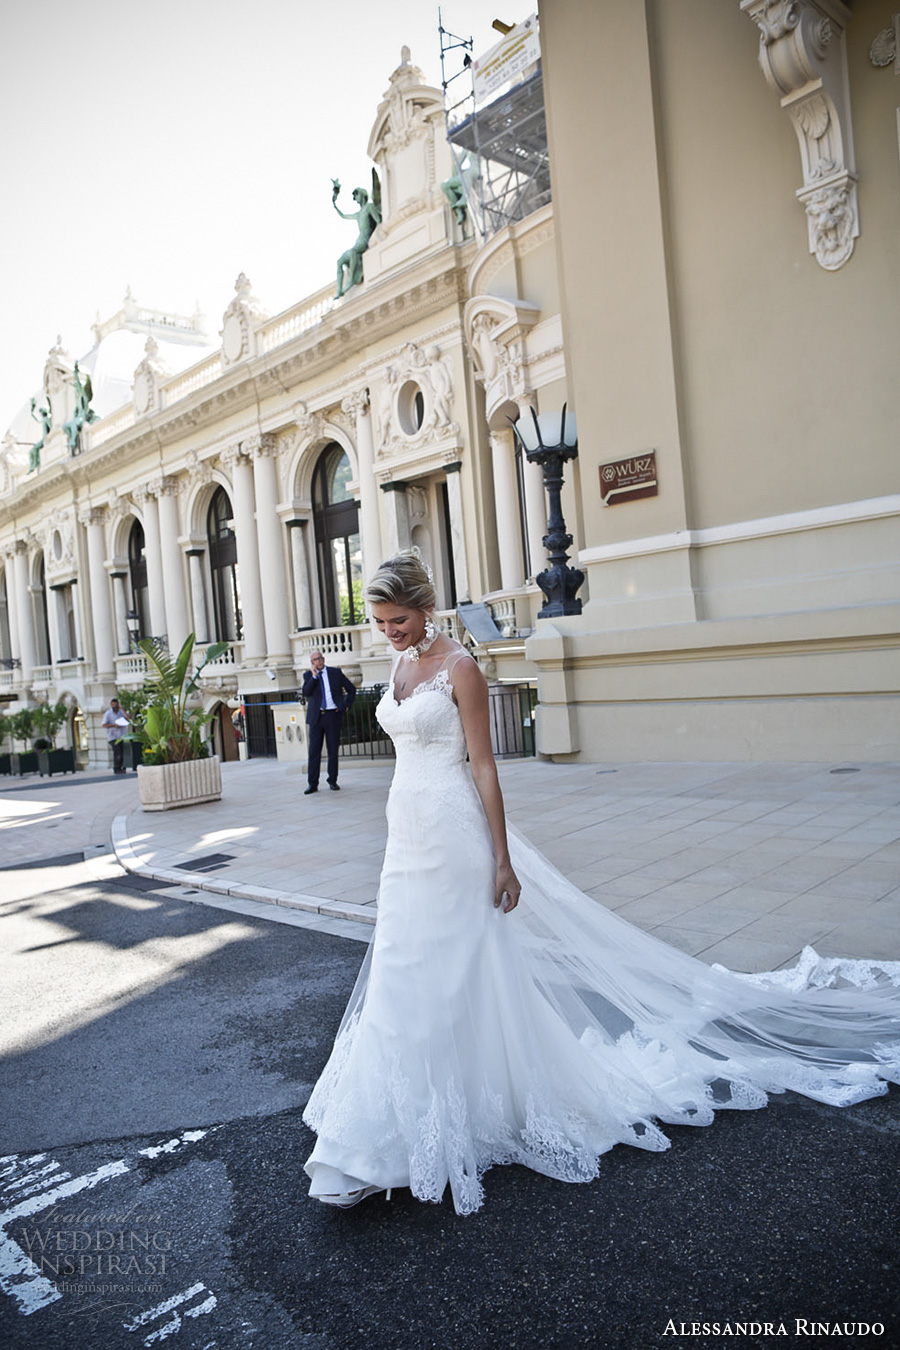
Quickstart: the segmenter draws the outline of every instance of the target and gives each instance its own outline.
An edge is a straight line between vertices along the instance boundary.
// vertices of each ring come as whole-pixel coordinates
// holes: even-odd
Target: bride
[[[396,767],[387,805],[388,833],[375,932],[327,1062],[303,1116],[319,1137],[306,1166],[313,1198],[345,1208],[378,1191],[408,1186],[418,1199],[440,1201],[448,1185],[458,1214],[475,1212],[483,1203],[482,1175],[493,1164],[518,1163],[559,1180],[587,1182],[597,1176],[599,1156],[619,1142],[654,1151],[669,1147],[659,1123],[709,1125],[716,1109],[754,1109],[766,1104],[768,1093],[789,1089],[840,1107],[886,1092],[888,1081],[900,1082],[900,963],[824,960],[808,947],[795,969],[750,977],[706,965],[632,926],[579,891],[507,824],[490,742],[487,685],[473,658],[431,622],[436,597],[427,571],[414,552],[388,559],[374,575],[366,593],[375,621],[398,655],[376,715],[396,746]]]

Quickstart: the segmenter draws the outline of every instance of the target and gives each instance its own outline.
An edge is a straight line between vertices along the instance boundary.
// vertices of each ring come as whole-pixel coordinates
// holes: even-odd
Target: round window
[[[413,381],[407,381],[400,389],[398,397],[398,418],[403,432],[409,436],[415,435],[422,427],[425,417],[425,402],[424,395],[420,387]]]
[[[53,535],[52,542],[52,551],[54,559],[57,561],[61,560],[63,555],[63,543],[60,531],[56,530]]]

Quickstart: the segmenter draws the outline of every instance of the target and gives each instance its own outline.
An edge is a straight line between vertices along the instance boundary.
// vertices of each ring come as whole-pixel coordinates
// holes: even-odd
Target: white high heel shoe
[[[392,1188],[385,1188],[374,1185],[370,1185],[350,1192],[329,1194],[319,1194],[312,1197],[323,1203],[342,1208],[350,1208],[369,1196],[377,1193],[384,1192],[387,1200],[391,1199]]]
[[[342,1208],[350,1208],[369,1196],[384,1191],[384,1187],[373,1184],[368,1185],[355,1178],[327,1165],[319,1164],[315,1169],[309,1191],[310,1197],[327,1204]],[[391,1199],[391,1188],[386,1189],[386,1199]]]

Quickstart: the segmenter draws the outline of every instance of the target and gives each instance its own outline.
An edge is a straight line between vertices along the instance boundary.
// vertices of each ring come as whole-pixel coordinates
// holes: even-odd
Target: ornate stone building
[[[241,275],[215,347],[198,352],[200,323],[123,307],[87,358],[100,415],[69,445],[79,386],[59,344],[48,356],[41,400],[50,426],[31,469],[27,410],[0,446],[0,696],[12,704],[65,696],[79,712],[94,762],[106,763],[98,718],[112,693],[143,675],[128,632],[227,641],[229,650],[204,677],[205,698],[227,726],[229,699],[263,703],[292,695],[316,645],[369,685],[385,678],[389,654],[365,618],[361,589],[382,555],[414,542],[434,568],[443,624],[459,632],[458,604],[484,601],[497,629],[474,649],[492,683],[537,687],[537,750],[558,759],[886,759],[898,755],[898,631],[900,351],[900,64],[896,13],[880,0],[653,0],[632,4],[547,0],[541,6],[542,69],[526,68],[514,89],[446,133],[442,98],[405,54],[377,111],[368,147],[383,187],[383,217],[364,256],[364,281],[335,301],[333,285],[270,318]],[[576,563],[586,574],[581,615],[539,620],[547,509],[539,470],[518,453],[510,424],[526,410],[557,411],[565,400],[578,411],[580,457],[567,466],[562,502]],[[114,343],[133,362],[101,397],[103,357]],[[464,221],[440,188],[454,169],[470,200]],[[641,490],[609,492],[637,466]],[[498,212],[500,172],[512,209]],[[528,133],[508,140],[516,116]]]
[[[364,257],[365,281],[336,301],[333,285],[270,318],[242,273],[221,322],[220,344],[184,369],[202,335],[191,321],[139,310],[129,296],[121,313],[97,329],[98,345],[81,364],[94,378],[99,419],[82,426],[74,449],[61,432],[74,398],[73,363],[58,345],[48,358],[44,378],[53,418],[36,466],[29,469],[29,416],[21,417],[3,443],[0,488],[0,693],[10,704],[63,697],[76,709],[92,762],[107,763],[99,717],[115,690],[140,682],[145,668],[132,636],[163,636],[174,651],[192,631],[199,645],[224,639],[229,649],[204,675],[205,699],[218,712],[217,740],[224,753],[234,752],[228,702],[265,703],[294,696],[316,645],[365,685],[385,678],[387,647],[364,616],[363,583],[385,554],[414,543],[434,569],[443,624],[458,633],[457,603],[487,597],[498,620],[500,660],[509,681],[527,680],[523,649],[537,595],[519,523],[526,518],[531,552],[540,565],[543,503],[539,469],[517,463],[507,416],[564,375],[558,314],[500,298],[515,271],[554,273],[551,207],[478,247],[471,220],[458,221],[440,187],[452,172],[441,91],[428,85],[405,51],[377,113],[368,148],[383,187],[383,218]],[[130,380],[99,389],[97,374],[116,342],[144,346]]]

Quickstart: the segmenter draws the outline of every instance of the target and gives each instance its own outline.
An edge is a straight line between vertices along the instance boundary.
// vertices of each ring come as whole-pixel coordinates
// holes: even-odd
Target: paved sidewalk
[[[621,915],[692,954],[740,969],[772,969],[795,960],[807,942],[823,953],[900,959],[900,765],[701,764],[561,765],[530,760],[502,763],[500,773],[510,819],[575,883]],[[300,766],[252,761],[223,766],[223,801],[168,813],[144,814],[136,804],[115,822],[118,860],[162,879],[306,911],[311,916],[374,923],[385,832],[384,809],[392,765],[344,763],[341,772],[342,792],[303,797],[305,779]]]
[[[508,812],[515,825],[582,889],[635,923],[690,953],[740,969],[771,969],[793,962],[808,942],[821,953],[900,959],[900,765],[714,764],[559,765],[531,760],[500,764]],[[340,792],[304,797],[305,776],[301,765],[256,760],[223,766],[223,800],[165,813],[141,812],[134,774],[117,780],[106,774],[48,779],[0,780],[0,849],[4,866],[83,849],[100,862],[111,831],[120,864],[178,888],[183,897],[366,939],[371,935],[385,834],[384,808],[392,764],[342,762]]]

